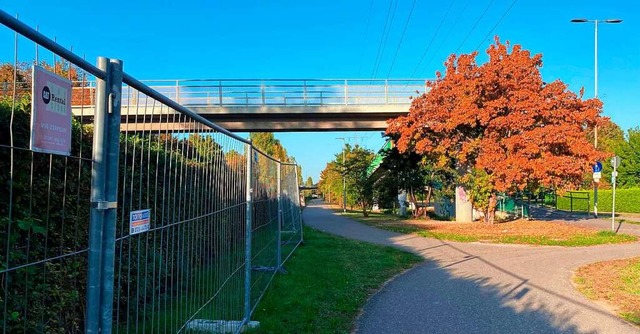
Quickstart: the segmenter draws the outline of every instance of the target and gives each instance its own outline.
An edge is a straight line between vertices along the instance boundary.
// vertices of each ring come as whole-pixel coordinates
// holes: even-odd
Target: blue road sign
[[[601,172],[603,167],[601,163],[601,161],[600,163],[599,161],[595,163],[592,167],[594,173]]]

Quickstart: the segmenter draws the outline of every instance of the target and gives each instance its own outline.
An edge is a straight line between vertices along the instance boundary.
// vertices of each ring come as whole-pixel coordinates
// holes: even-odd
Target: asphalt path
[[[583,247],[533,246],[451,242],[390,232],[365,225],[335,214],[319,201],[312,201],[303,211],[304,223],[312,228],[348,238],[399,248],[422,256],[426,261],[391,280],[367,302],[357,322],[355,332],[364,334],[417,333],[640,333],[639,329],[618,318],[613,311],[586,298],[573,287],[571,279],[575,268],[590,263],[605,260],[640,256],[640,243]]]

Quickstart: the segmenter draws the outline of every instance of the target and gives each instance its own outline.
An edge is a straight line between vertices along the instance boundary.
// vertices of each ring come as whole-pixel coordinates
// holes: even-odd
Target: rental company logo
[[[48,80],[47,83],[42,89],[42,98],[43,102],[46,106],[47,111],[53,112],[59,114],[63,116],[67,116],[67,102],[68,90],[61,86],[54,83]]]

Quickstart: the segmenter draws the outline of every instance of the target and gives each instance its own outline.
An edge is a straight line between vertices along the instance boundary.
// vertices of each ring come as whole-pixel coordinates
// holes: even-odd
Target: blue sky
[[[101,56],[123,59],[126,72],[140,79],[241,78],[412,78],[431,78],[449,54],[486,49],[495,34],[543,56],[543,76],[547,82],[560,78],[576,92],[584,85],[586,97],[593,96],[594,78],[593,44],[594,34],[593,24],[570,24],[569,20],[576,17],[595,19],[622,18],[623,24],[599,26],[599,94],[604,103],[604,113],[625,129],[640,125],[640,2],[633,1],[570,0],[566,1],[530,0],[508,0],[454,0],[432,1],[414,0],[370,1],[325,0],[321,1],[160,1],[111,1],[100,6],[94,2],[70,0],[56,2],[35,0],[3,2],[0,8],[11,14],[19,14],[21,20],[31,26],[38,26],[43,33],[91,60]],[[288,151],[302,164],[304,177],[311,176],[317,181],[319,173],[340,149],[342,142],[335,137],[349,137],[349,142],[377,150],[384,142],[379,132],[338,132],[332,133],[276,133]],[[0,62],[12,61],[13,34],[2,26],[0,30]],[[391,24],[385,44],[382,37],[387,17]],[[510,6],[509,11],[497,27],[491,31]]]

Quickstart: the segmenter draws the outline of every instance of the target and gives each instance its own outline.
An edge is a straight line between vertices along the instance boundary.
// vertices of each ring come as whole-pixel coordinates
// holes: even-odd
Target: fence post
[[[344,104],[347,105],[348,103],[348,88],[347,84],[348,84],[347,80],[344,80]]]
[[[281,175],[282,167],[282,163],[278,160],[278,164],[277,173],[278,173],[277,180],[278,183],[277,188],[278,213],[278,217],[277,237],[277,262],[276,271],[280,271],[282,266],[282,232],[283,216],[282,193],[281,187],[282,179]]]
[[[113,305],[115,244],[119,154],[119,147],[122,80],[123,74],[121,61],[100,57],[98,61],[98,67],[106,72],[107,76],[105,80],[97,79],[94,126],[90,221],[88,263],[86,333],[111,333]]]
[[[179,82],[180,81],[176,80],[176,84],[175,91],[176,96],[175,101],[178,103],[180,103],[180,91]]]
[[[388,87],[388,79],[385,79],[385,104],[389,104]]]
[[[573,212],[573,195],[570,191],[569,193],[570,201],[570,212]]]
[[[303,97],[304,101],[304,104],[306,107],[307,103],[307,84],[306,80],[303,81],[304,93]]]
[[[300,242],[302,243],[304,240],[301,215],[302,207],[301,209],[300,198],[300,187],[298,175],[298,165],[296,164],[292,167],[294,167],[295,173],[295,186],[297,209],[296,211],[297,215],[297,224],[300,229]],[[294,213],[293,207],[291,211],[292,213],[292,223],[294,219]]]
[[[252,222],[253,202],[252,173],[253,155],[252,144],[248,143],[246,150],[246,210],[245,233],[245,280],[244,285],[245,289],[244,302],[244,324],[249,324],[251,313],[251,276],[252,266],[251,262],[252,252]]]

